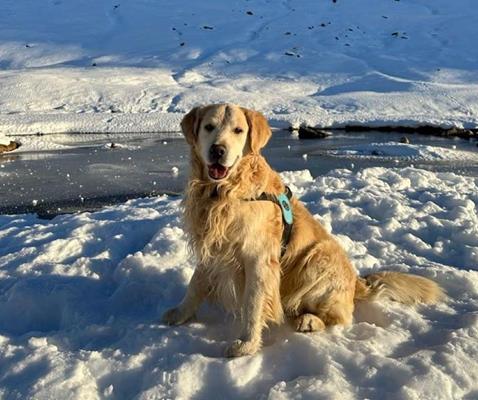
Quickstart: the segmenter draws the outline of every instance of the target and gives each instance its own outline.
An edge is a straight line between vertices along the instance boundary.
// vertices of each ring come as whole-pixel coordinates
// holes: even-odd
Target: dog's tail
[[[385,298],[405,304],[410,305],[419,303],[434,304],[444,297],[444,291],[438,284],[431,280],[423,277],[404,273],[386,271],[377,273],[363,277],[358,277],[356,283],[354,300],[360,300],[373,301],[381,298]]]

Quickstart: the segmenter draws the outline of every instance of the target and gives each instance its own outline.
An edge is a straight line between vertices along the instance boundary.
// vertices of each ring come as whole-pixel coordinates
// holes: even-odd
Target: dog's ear
[[[200,115],[201,107],[195,107],[189,112],[184,116],[181,122],[181,128],[186,140],[190,145],[194,145],[197,139],[200,122]]]
[[[270,127],[266,118],[259,112],[243,108],[242,108],[247,120],[249,128],[250,145],[253,153],[259,153],[262,148],[266,145],[272,135]]]

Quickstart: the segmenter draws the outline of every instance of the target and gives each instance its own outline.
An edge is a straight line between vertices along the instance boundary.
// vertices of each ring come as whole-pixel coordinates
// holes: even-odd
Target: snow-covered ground
[[[448,300],[435,306],[410,308],[392,303],[360,305],[356,311],[354,324],[346,328],[335,328],[324,333],[298,334],[286,326],[270,330],[266,335],[264,350],[254,356],[226,360],[221,356],[226,344],[238,334],[233,321],[213,306],[203,307],[196,322],[180,327],[168,327],[158,322],[159,316],[181,298],[194,267],[186,248],[185,237],[179,221],[179,199],[164,197],[135,200],[97,212],[59,216],[47,222],[32,215],[0,216],[0,397],[7,399],[27,398],[44,399],[157,399],[170,398],[185,399],[254,398],[287,399],[476,399],[478,390],[478,179],[447,173],[436,173],[413,168],[399,169],[369,168],[357,173],[344,169],[313,179],[308,171],[283,172],[284,179],[324,225],[340,239],[361,275],[383,269],[416,273],[437,280],[448,293]]]
[[[270,118],[274,126],[304,123],[323,126],[342,125],[349,123],[374,125],[393,124],[415,125],[424,123],[445,126],[478,127],[478,8],[475,0],[349,0],[327,1],[305,0],[201,1],[109,0],[99,2],[95,0],[3,0],[0,4],[0,135],[42,132],[89,132],[176,131],[182,114],[197,104],[228,101],[261,110]]]

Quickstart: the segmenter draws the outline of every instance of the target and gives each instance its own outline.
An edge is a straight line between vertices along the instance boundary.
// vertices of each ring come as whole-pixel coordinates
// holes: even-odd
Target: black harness
[[[281,209],[282,218],[283,222],[283,230],[281,244],[281,257],[285,254],[290,238],[293,226],[293,216],[291,203],[290,201],[293,195],[289,187],[287,185],[285,188],[285,192],[279,195],[275,195],[268,193],[264,192],[257,198],[251,201],[270,201],[278,205]]]
[[[292,192],[288,186],[285,187],[285,192],[279,195],[276,195],[269,193],[264,192],[256,198],[245,200],[248,201],[270,201],[278,205],[281,209],[282,218],[283,224],[283,230],[281,242],[281,258],[285,253],[290,239],[293,226],[293,216],[291,203],[290,201],[293,195]],[[216,186],[211,194],[211,198],[215,198],[219,196],[218,195],[217,187]]]

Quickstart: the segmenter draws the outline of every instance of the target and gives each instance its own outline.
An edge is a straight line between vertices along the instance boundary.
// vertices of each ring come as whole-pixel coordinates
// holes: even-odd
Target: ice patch
[[[363,144],[351,146],[346,146],[333,150],[328,151],[328,154],[339,157],[366,158],[394,158],[412,160],[445,161],[463,160],[478,161],[478,154],[471,152],[434,146],[415,144],[409,144],[393,142],[379,143]]]

